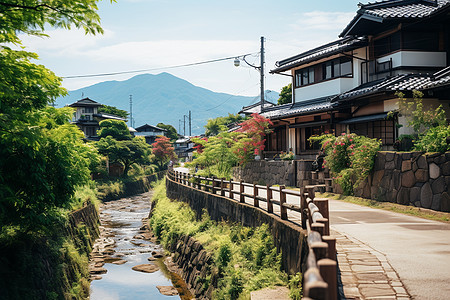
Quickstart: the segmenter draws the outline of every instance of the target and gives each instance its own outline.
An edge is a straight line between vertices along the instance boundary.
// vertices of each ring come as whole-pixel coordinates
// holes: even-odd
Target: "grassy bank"
[[[214,254],[214,264],[219,276],[217,287],[213,295],[214,299],[250,299],[250,291],[277,285],[288,285],[288,276],[281,271],[281,255],[277,254],[270,231],[266,225],[256,228],[251,228],[225,222],[213,222],[205,212],[200,220],[196,220],[194,213],[187,204],[169,200],[166,195],[164,182],[159,182],[155,188],[153,198],[157,203],[149,222],[151,227],[164,246],[168,246],[179,237],[183,235],[191,236],[198,240],[208,252]],[[205,284],[206,288],[211,283],[206,280]]]
[[[351,196],[346,196],[338,194],[330,193],[318,193],[317,196],[320,197],[333,199],[340,200],[351,203],[369,207],[374,208],[386,210],[422,218],[432,220],[443,222],[450,223],[450,213],[441,212],[412,206],[401,205],[399,204],[387,202],[381,202],[374,200]]]

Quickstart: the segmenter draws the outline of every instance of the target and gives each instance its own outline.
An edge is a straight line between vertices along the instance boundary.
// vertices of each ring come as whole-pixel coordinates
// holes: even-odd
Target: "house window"
[[[85,113],[93,113],[94,111],[93,107],[86,107],[84,108],[83,108],[82,112]]]
[[[301,69],[295,71],[295,80],[294,78],[295,87],[299,87],[310,84],[317,83],[322,81],[340,77],[351,77],[353,73],[352,70],[352,59],[347,57],[344,57],[336,59],[330,61],[313,66]]]
[[[439,51],[439,32],[435,31],[425,32],[415,31],[407,32],[403,32],[403,49],[408,50],[431,51]]]
[[[350,126],[350,131],[357,134],[366,136],[370,138],[374,138],[381,139],[383,145],[393,145],[395,140],[395,126],[393,120],[383,120],[379,121],[376,121],[364,123],[352,124]]]

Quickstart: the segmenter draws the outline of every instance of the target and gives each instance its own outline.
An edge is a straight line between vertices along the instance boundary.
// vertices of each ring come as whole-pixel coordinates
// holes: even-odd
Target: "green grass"
[[[394,203],[386,202],[381,202],[374,200],[351,196],[347,196],[331,193],[317,193],[316,195],[317,197],[334,199],[369,207],[373,208],[386,210],[422,218],[432,220],[443,222],[450,223],[450,213],[440,212],[422,208],[411,206],[402,205]]]
[[[158,202],[149,221],[151,227],[162,243],[166,247],[175,241],[180,235],[190,235],[200,242],[207,251],[214,254],[214,263],[220,276],[218,286],[213,295],[214,299],[250,299],[250,292],[256,290],[277,285],[288,285],[288,276],[281,269],[281,254],[277,254],[270,231],[267,225],[256,228],[251,228],[225,222],[216,222],[211,220],[205,211],[200,220],[196,220],[194,213],[186,203],[172,201],[166,197],[164,180],[155,186],[153,200]],[[205,286],[209,285],[208,278],[205,278]]]

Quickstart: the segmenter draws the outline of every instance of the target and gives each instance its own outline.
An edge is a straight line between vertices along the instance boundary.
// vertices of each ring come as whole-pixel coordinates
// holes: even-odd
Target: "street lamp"
[[[240,64],[240,58],[248,65],[256,69],[260,72],[260,96],[261,100],[260,105],[261,109],[261,113],[263,112],[264,96],[264,37],[261,37],[260,58],[260,66],[257,66],[253,65],[246,61],[246,59],[245,59],[247,55],[245,55],[241,57],[236,57],[234,61],[234,64],[237,68]]]

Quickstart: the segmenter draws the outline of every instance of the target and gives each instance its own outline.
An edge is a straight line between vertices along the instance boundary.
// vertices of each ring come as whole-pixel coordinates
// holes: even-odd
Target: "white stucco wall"
[[[301,87],[295,89],[295,102],[299,102],[313,99],[338,94],[349,90],[355,87],[353,78],[337,78],[334,79],[307,86]]]
[[[395,53],[388,55],[376,60],[380,63],[386,62],[392,58],[393,68],[404,66],[430,67],[446,67],[446,52],[432,52],[410,51],[400,51]]]

